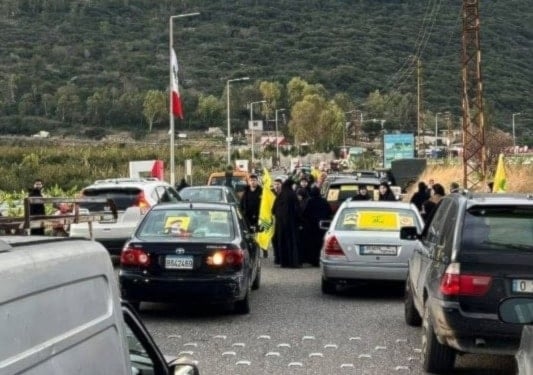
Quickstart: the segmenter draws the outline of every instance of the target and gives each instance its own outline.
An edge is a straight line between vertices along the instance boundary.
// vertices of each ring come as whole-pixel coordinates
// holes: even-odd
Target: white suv
[[[91,238],[102,243],[112,255],[119,255],[126,240],[129,239],[141,217],[147,212],[150,207],[158,203],[169,202],[176,202],[181,200],[179,194],[171,185],[166,182],[151,178],[142,179],[122,178],[98,180],[93,184],[83,189],[81,193],[83,197],[104,197],[114,202],[118,215],[116,221],[111,214],[111,207],[103,203],[88,203],[80,205],[80,213],[86,213],[106,211],[110,212],[109,219],[98,222],[71,224],[69,233],[69,237],[80,237]]]

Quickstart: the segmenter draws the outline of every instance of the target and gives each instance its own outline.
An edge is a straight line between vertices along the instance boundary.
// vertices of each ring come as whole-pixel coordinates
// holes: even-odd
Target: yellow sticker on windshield
[[[170,216],[166,218],[165,225],[165,229],[176,228],[176,227],[180,229],[181,230],[187,231],[190,223],[190,217],[184,216]]]
[[[358,229],[367,229],[390,230],[398,230],[399,226],[399,218],[398,214],[394,212],[372,211],[360,211],[358,216],[357,225]]]
[[[357,185],[341,185],[340,190],[343,191],[357,191],[359,189]]]
[[[330,189],[327,196],[327,201],[337,201],[338,199],[339,194],[339,190],[337,189]]]

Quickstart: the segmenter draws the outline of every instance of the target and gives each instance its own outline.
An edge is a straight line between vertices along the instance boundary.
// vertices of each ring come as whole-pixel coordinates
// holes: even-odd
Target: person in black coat
[[[42,193],[43,183],[41,179],[35,179],[33,184],[33,188],[29,190],[28,197],[43,197]],[[29,215],[32,216],[41,215],[45,215],[45,208],[44,204],[40,203],[33,203],[35,204],[30,204],[29,209]],[[44,227],[34,228],[30,229],[30,235],[44,235]]]
[[[262,187],[258,183],[258,179],[257,175],[253,174],[249,176],[249,184],[245,188],[242,196],[240,202],[240,207],[243,214],[247,221],[250,226],[258,227],[260,205],[262,194]]]
[[[419,212],[422,212],[422,206],[425,201],[429,199],[430,195],[429,193],[428,195],[428,188],[424,181],[422,181],[418,183],[418,191],[414,193],[410,201],[412,203],[418,208]]]
[[[304,262],[309,263],[313,266],[318,267],[319,265],[320,252],[324,240],[325,230],[319,228],[319,222],[322,220],[329,220],[332,215],[332,209],[326,200],[320,194],[320,190],[316,187],[312,187],[310,190],[310,195],[302,214],[303,221],[302,238],[302,246],[304,253]]]
[[[357,194],[353,197],[352,196],[352,200],[371,200],[371,197],[368,191],[366,186],[360,186]]]
[[[280,194],[277,197],[272,208],[272,212],[275,217],[275,232],[276,250],[281,267],[286,267],[297,268],[301,267],[301,260],[298,227],[299,229],[301,215],[300,204],[295,191],[292,188],[293,180],[289,178],[283,182]]]

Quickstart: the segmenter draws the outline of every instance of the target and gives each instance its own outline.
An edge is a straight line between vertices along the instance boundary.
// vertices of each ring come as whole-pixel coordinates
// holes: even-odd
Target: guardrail
[[[52,198],[40,197],[26,197],[24,200],[24,216],[20,217],[0,217],[0,234],[9,235],[29,235],[32,228],[53,228],[55,225],[62,224],[66,226],[72,223],[78,223],[87,222],[89,227],[89,233],[91,238],[93,238],[92,227],[92,223],[96,221],[116,221],[118,217],[116,205],[113,200],[104,198],[92,198],[88,197],[82,198],[72,198],[56,197]],[[30,215],[30,205],[35,204],[58,204],[65,203],[72,205],[73,209],[70,213],[58,215]],[[104,203],[106,206],[103,211],[97,211],[89,212],[80,208],[80,204],[87,204],[90,203]]]

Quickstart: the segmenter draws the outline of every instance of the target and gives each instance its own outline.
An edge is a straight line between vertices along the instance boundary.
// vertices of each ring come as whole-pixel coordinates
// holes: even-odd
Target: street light
[[[175,132],[174,117],[172,109],[172,96],[173,74],[172,58],[173,40],[173,20],[177,18],[181,18],[195,16],[201,13],[189,13],[187,14],[182,14],[178,15],[170,16],[169,21],[169,70],[170,82],[169,91],[170,89],[169,101],[170,135],[170,182],[174,187],[175,181]]]
[[[250,105],[250,118],[252,135],[251,140],[252,138],[251,151],[252,167],[254,166],[254,162],[255,158],[254,153],[254,136],[255,130],[254,132],[253,113],[253,105],[256,104],[262,103],[266,103],[266,100],[262,100],[262,101],[251,102]]]
[[[513,149],[516,145],[515,134],[515,116],[521,115],[521,113],[513,113],[512,116],[512,133],[513,145]]]
[[[435,149],[437,149],[437,145],[438,131],[438,115],[442,113],[438,112],[435,115]]]
[[[232,139],[231,135],[230,112],[230,84],[231,82],[235,82],[249,80],[249,77],[243,77],[239,78],[227,80],[227,135],[226,139],[227,145],[227,164],[230,165],[231,163],[231,143]]]
[[[286,110],[283,108],[281,109],[276,109],[275,112],[275,133],[276,151],[276,161],[279,165],[279,149],[278,130],[278,113]]]

